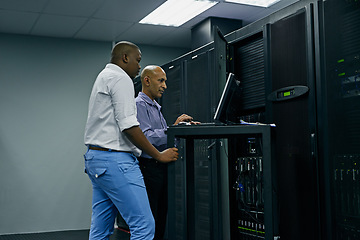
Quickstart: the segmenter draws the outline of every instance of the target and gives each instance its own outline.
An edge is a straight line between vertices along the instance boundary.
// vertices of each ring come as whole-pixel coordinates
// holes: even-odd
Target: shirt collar
[[[155,100],[153,101],[144,93],[143,92],[139,92],[138,96],[139,96],[147,103],[151,105],[156,106],[160,111],[161,107]]]
[[[111,70],[120,72],[127,75],[128,77],[128,75],[121,67],[117,65],[112,63],[108,63],[106,66],[106,68],[111,69]]]

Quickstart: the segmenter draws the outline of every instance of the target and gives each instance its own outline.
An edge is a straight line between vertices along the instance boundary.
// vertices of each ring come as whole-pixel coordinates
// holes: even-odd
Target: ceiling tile
[[[63,16],[42,14],[30,34],[39,35],[44,35],[45,32],[47,36],[56,37],[69,37],[69,38],[73,37],[80,28],[87,20],[86,18],[76,17]]]
[[[236,19],[242,19],[247,16],[250,11],[251,15],[258,12],[261,12],[265,9],[260,7],[255,7],[247,5],[244,5],[240,8],[238,4],[221,2],[223,3],[216,4],[213,8],[210,9],[201,16],[205,17],[216,16],[218,17]]]
[[[127,30],[132,24],[130,23],[105,20],[96,19],[92,19],[86,23],[80,30],[76,35],[75,38],[88,39],[106,41],[112,41],[116,40],[116,36],[117,36],[122,32]]]
[[[21,11],[36,12],[41,12],[44,8],[45,7],[48,0],[26,0],[28,1],[22,0],[1,0],[0,3],[0,9],[4,9]]]
[[[56,0],[50,0],[48,4],[44,10],[44,13],[75,16],[89,17],[94,14],[97,10],[104,2],[103,0],[60,0],[62,1]]]
[[[0,32],[14,33],[21,34],[28,34],[39,15],[38,13],[18,12],[14,11],[10,11],[0,10]]]
[[[150,43],[153,45],[160,46],[172,47],[191,48],[191,30],[187,28],[179,28],[175,31],[173,31]]]
[[[155,25],[151,25],[135,23],[133,26],[126,31],[117,36],[116,40],[125,40],[132,41],[138,44],[147,44],[153,42],[158,39],[164,37],[169,33],[175,29],[172,27],[161,26]]]
[[[104,19],[123,21],[138,22],[148,14],[162,4],[166,0],[135,0],[127,1],[111,0],[107,0],[105,3],[93,17]]]

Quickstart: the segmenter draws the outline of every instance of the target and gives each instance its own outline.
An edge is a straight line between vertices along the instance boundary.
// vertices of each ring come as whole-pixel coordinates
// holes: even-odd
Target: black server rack
[[[321,192],[320,196],[322,213],[322,219],[324,223],[323,232],[323,239],[338,240],[344,239],[349,240],[360,239],[360,177],[359,172],[360,150],[360,29],[360,1],[344,0],[320,1],[316,6],[318,34],[316,45],[318,103],[319,115],[319,154],[321,161]]]
[[[259,136],[245,136],[229,141],[229,173],[230,183],[232,187],[230,194],[231,211],[230,215],[231,221],[231,239],[236,239],[253,240],[265,238],[264,205],[264,186],[263,163],[262,151]],[[229,71],[234,73],[240,81],[241,91],[241,101],[237,103],[242,112],[239,112],[237,122],[241,120],[248,122],[265,122],[265,49],[263,28],[259,28],[247,35],[238,39],[229,45]],[[273,224],[277,226],[277,218],[274,214]],[[276,205],[272,208],[276,212]],[[274,192],[274,187],[269,190]],[[275,164],[274,160],[271,164]]]
[[[225,223],[217,230],[223,233],[229,230],[230,234],[221,235],[226,239],[261,239],[263,234],[263,208],[267,201],[262,197],[265,191],[275,191],[278,201],[273,207],[279,214],[279,221],[275,218],[273,224],[279,227],[279,235],[286,240],[306,239],[347,240],[359,239],[360,227],[360,124],[360,3],[356,0],[304,0],[296,3],[270,16],[227,35],[229,56],[216,50],[216,42],[201,52],[193,52],[179,60],[164,66],[168,67],[175,66],[172,71],[178,76],[181,90],[179,111],[189,111],[202,121],[208,121],[213,114],[223,83],[216,83],[224,73],[224,66],[216,62],[221,56],[226,59],[227,71],[233,72],[241,81],[243,97],[239,119],[251,122],[275,123],[277,127],[274,131],[275,142],[274,157],[276,164],[277,183],[269,189],[265,189],[261,167],[263,160],[258,136],[245,136],[229,140],[228,157],[228,181],[229,189],[227,193],[218,191],[221,195],[228,194],[229,210],[229,219],[224,218],[221,206],[212,212],[211,207],[214,202],[205,201],[206,197],[214,197],[214,188],[205,187],[215,183],[208,179],[218,174],[208,169],[214,167],[211,162],[219,157],[218,142],[211,151],[206,149],[214,140],[195,141],[196,159],[193,179],[199,192],[196,205],[198,218],[192,220],[195,228],[200,230],[195,239],[218,236],[212,235],[210,228],[218,221],[212,217],[217,213]],[[171,219],[177,218],[173,227],[177,234],[176,239],[187,239],[187,226],[183,225],[189,206],[185,204],[186,195],[183,191],[186,186],[184,166],[179,165],[175,168],[176,176],[176,214]],[[164,111],[168,111],[170,117],[172,110],[163,102]],[[191,90],[191,85],[197,86],[200,92]],[[221,65],[222,69],[215,73],[214,69]],[[209,111],[204,111],[201,106],[206,106]],[[208,85],[196,81],[207,81]],[[186,146],[180,150],[185,154]]]
[[[214,202],[214,176],[217,172],[212,172],[212,159],[216,159],[216,150],[207,148],[212,142],[211,138],[194,141],[195,154],[194,163],[194,168],[192,174],[186,178],[186,167],[180,162],[188,160],[185,157],[186,146],[181,140],[178,144],[180,158],[172,172],[175,182],[174,189],[169,189],[170,193],[173,191],[175,198],[173,205],[177,211],[169,211],[169,219],[175,219],[169,227],[168,231],[173,239],[212,239],[214,236],[213,226],[218,218],[213,216],[218,211],[214,208],[217,206]],[[214,44],[209,45],[193,51],[169,63],[162,66],[167,74],[167,89],[160,101],[165,119],[174,119],[178,116],[185,113],[193,117],[195,121],[207,122],[211,122],[215,108],[218,84],[214,69],[215,59]],[[189,218],[189,208],[196,212],[193,218]],[[191,192],[193,197],[192,201],[188,201],[187,196]],[[189,179],[193,179],[191,187],[186,184]],[[175,106],[172,104],[176,102]]]
[[[311,57],[312,47],[311,43],[312,35],[307,28],[312,25],[310,7],[305,4],[286,9],[274,17],[272,16],[260,23],[238,31],[237,36],[230,44],[231,59],[230,70],[236,73],[240,80],[243,93],[241,103],[240,119],[250,122],[276,123],[274,156],[276,167],[273,172],[277,177],[276,181],[278,184],[272,189],[276,192],[278,204],[274,210],[279,212],[278,220],[274,219],[274,224],[278,225],[281,239],[318,239],[317,188],[316,164],[311,154],[311,143],[314,136],[316,119],[313,98],[314,94],[308,92],[314,81],[312,70],[307,69],[307,64],[312,62]],[[243,170],[245,166],[256,169],[260,160],[256,154],[257,147],[251,151],[241,153],[235,164],[235,172],[239,168]],[[239,215],[240,223],[244,222],[250,218],[254,222],[261,222],[261,213],[261,204],[252,205],[254,216]],[[257,190],[262,184],[262,179],[250,172],[243,175],[243,180],[249,184],[250,188],[255,185]],[[257,140],[251,138],[238,141],[241,149],[248,149],[245,143],[255,145]],[[252,230],[241,226],[239,230],[242,240]],[[296,96],[279,100],[280,94],[290,92],[290,96],[296,89]],[[241,201],[247,192],[244,191],[239,199],[244,211],[249,207]],[[297,96],[298,92],[302,92],[305,94]],[[248,183],[249,178],[253,180]],[[249,197],[247,202],[251,202]]]
[[[246,28],[240,30],[235,34],[242,37],[235,38],[231,44],[233,62],[232,67],[241,77],[243,89],[247,91],[242,103],[241,118],[251,121],[257,121],[277,124],[274,133],[277,184],[276,191],[279,210],[279,232],[281,239],[320,239],[320,217],[318,195],[319,190],[318,179],[318,159],[316,154],[317,142],[316,90],[315,85],[314,54],[314,20],[313,1],[304,1],[293,5]],[[249,101],[248,95],[253,96],[257,101]],[[248,66],[252,74],[245,75]],[[247,57],[254,61],[246,62]],[[247,86],[257,86],[252,88]]]
[[[313,64],[312,21],[312,10],[310,6],[299,10],[295,13],[266,26],[267,28],[269,52],[267,86],[267,99],[266,114],[267,120],[276,124],[275,155],[277,159],[278,192],[279,210],[279,225],[281,238],[291,240],[303,239],[316,240],[320,238],[320,229],[318,205],[318,197],[317,158],[313,153],[316,146],[316,130],[315,87]]]
[[[183,154],[186,158],[169,165],[169,218],[174,219],[177,211],[176,186],[177,182],[175,173],[181,164],[184,171],[184,177],[185,187],[182,191],[186,197],[182,200],[186,206],[185,218],[181,219],[184,232],[179,233],[175,222],[169,222],[169,239],[205,240],[230,239],[256,240],[261,239],[276,239],[278,232],[276,222],[276,203],[272,189],[273,183],[273,172],[271,138],[271,126],[263,126],[234,125],[230,126],[203,126],[179,126],[171,127],[168,131],[168,144],[172,143],[176,137],[185,139],[186,150]],[[205,160],[201,163],[197,158]],[[207,173],[198,173],[203,170]],[[225,154],[222,158],[221,153]]]

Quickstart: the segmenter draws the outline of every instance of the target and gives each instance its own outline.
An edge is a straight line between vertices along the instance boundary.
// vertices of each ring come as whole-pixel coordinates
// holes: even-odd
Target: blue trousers
[[[89,240],[108,240],[114,229],[114,223],[118,210],[130,228],[131,240],[153,240],[155,229],[155,222],[150,207],[144,181],[139,167],[139,163],[137,159],[133,154],[124,152],[111,152],[92,150],[88,150],[85,155],[85,169],[93,185],[93,195],[91,224]]]

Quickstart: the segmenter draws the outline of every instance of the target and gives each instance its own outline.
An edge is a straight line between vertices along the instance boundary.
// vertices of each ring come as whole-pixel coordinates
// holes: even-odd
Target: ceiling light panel
[[[225,0],[226,2],[230,2],[235,3],[249,5],[263,7],[268,7],[280,1],[281,0]]]
[[[149,24],[169,26],[173,26],[177,27],[180,26],[218,3],[214,1],[198,0],[168,0],[140,21],[140,23],[145,24]]]

